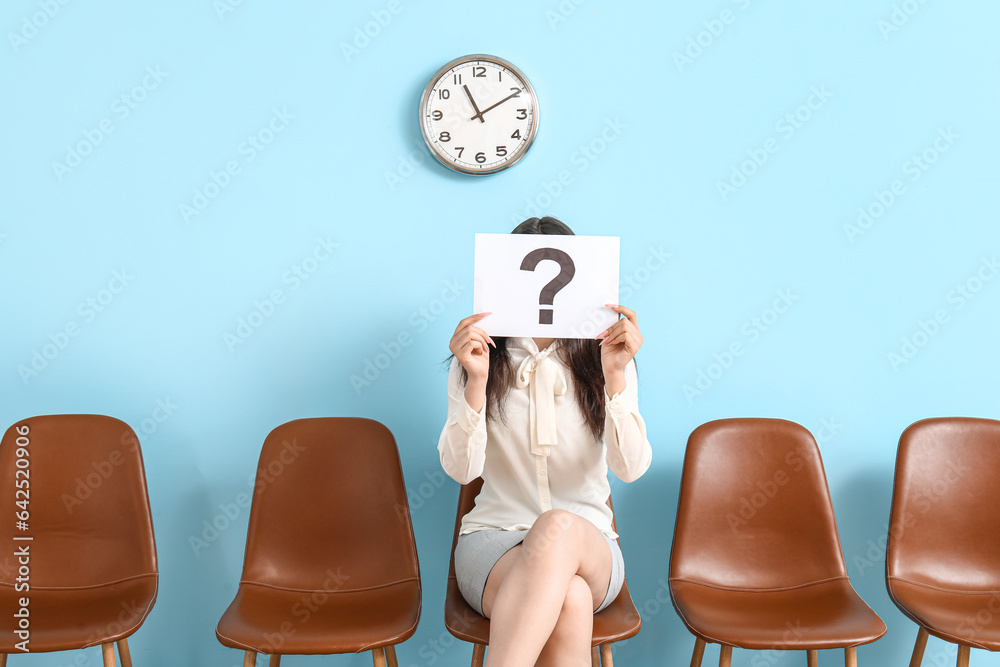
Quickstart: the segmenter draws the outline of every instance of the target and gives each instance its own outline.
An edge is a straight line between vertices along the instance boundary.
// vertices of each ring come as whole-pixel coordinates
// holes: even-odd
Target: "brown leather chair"
[[[114,667],[116,641],[123,666],[132,667],[127,638],[137,631],[149,613],[157,596],[158,576],[155,544],[141,451],[134,431],[122,421],[102,415],[49,415],[25,419],[8,428],[0,444],[0,506],[12,515],[0,522],[0,537],[7,555],[0,557],[0,609],[4,610],[0,634],[0,665],[5,665],[7,654],[61,651],[101,645],[105,667]]]
[[[1000,651],[1000,508],[995,499],[1000,473],[1000,421],[969,418],[936,418],[917,422],[903,431],[898,448],[887,551],[886,581],[889,595],[898,608],[920,627],[910,665],[919,667],[929,634],[958,645],[958,666],[968,667],[970,647]]]
[[[481,615],[468,604],[458,588],[454,559],[462,518],[472,509],[483,484],[482,478],[478,478],[463,486],[460,491],[453,540],[445,606],[445,621],[447,629],[457,638],[473,644],[472,667],[482,667],[490,634],[490,621]],[[616,601],[594,616],[592,660],[593,667],[613,667],[611,644],[636,636],[641,627],[641,620],[631,598],[625,581]],[[612,506],[610,496],[607,505]]]
[[[236,597],[217,624],[217,638],[224,646],[245,650],[244,666],[253,667],[258,652],[271,655],[269,665],[278,667],[281,655],[355,653],[372,650],[374,665],[396,667],[395,645],[414,635],[422,606],[419,568],[405,486],[396,444],[388,428],[375,421],[357,418],[318,418],[293,421],[273,429],[262,446],[252,500],[243,572]]]
[[[730,666],[732,648],[807,651],[809,666],[818,665],[817,649],[845,648],[847,666],[856,666],[856,646],[874,641],[886,633],[885,625],[854,591],[848,578],[819,450],[811,434],[799,424],[775,419],[725,419],[704,424],[691,433],[686,450],[670,566],[669,585],[674,606],[687,628],[697,637],[691,666],[700,666],[706,642],[721,644],[720,665]]]

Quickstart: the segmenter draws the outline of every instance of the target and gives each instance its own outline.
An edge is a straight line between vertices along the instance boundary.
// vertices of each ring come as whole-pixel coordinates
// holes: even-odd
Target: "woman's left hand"
[[[623,316],[607,329],[596,337],[601,340],[601,359],[606,381],[610,379],[608,374],[620,374],[628,363],[635,355],[643,343],[643,338],[638,327],[636,312],[620,305],[606,304],[606,306]]]

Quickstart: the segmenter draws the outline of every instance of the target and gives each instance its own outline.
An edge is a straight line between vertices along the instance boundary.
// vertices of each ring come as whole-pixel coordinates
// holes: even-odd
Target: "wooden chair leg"
[[[271,654],[269,661],[269,667],[280,667],[281,655],[279,654]]]
[[[126,637],[117,642],[119,658],[122,664],[122,667],[132,667],[132,663],[129,649]]]
[[[719,667],[731,667],[732,651],[732,646],[726,645],[721,645]]]
[[[485,658],[486,648],[484,644],[478,644],[474,644],[472,660],[472,667],[483,667]]]
[[[592,667],[601,667],[600,654],[600,650],[598,646],[593,646],[592,648],[591,657]]]
[[[386,659],[385,652],[383,648],[377,648],[372,650],[373,657],[374,667],[386,667]]]
[[[818,654],[817,650],[807,650],[807,663],[808,667],[818,667]]]
[[[600,651],[601,661],[602,667],[613,667],[613,659],[612,654],[611,645],[612,644],[608,643],[600,646]]]
[[[245,653],[244,662],[244,667],[254,667],[256,662],[256,652],[248,649]]]
[[[691,663],[691,667],[701,667],[706,644],[704,640],[700,638],[696,638],[696,642],[693,653]]]
[[[104,665],[104,667],[116,667],[115,650],[115,645],[109,642],[101,645]]]
[[[8,654],[0,654],[0,667],[6,667],[7,655]]]
[[[857,667],[857,660],[856,647],[845,647],[845,663],[846,667]]]
[[[393,644],[385,647],[386,654],[388,667],[398,667],[397,660]]]
[[[925,650],[929,634],[925,628],[920,627],[910,662],[910,667],[920,667]]]
[[[966,645],[958,644],[958,650],[957,667],[969,667],[970,653],[970,646]]]

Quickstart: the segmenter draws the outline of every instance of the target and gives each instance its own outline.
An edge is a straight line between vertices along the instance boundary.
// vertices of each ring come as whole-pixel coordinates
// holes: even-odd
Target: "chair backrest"
[[[0,503],[13,515],[0,522],[0,539],[10,547],[0,559],[0,584],[13,585],[18,569],[15,549],[28,545],[30,554],[30,584],[33,589],[90,587],[132,577],[157,574],[156,550],[141,450],[134,431],[122,421],[103,415],[49,415],[25,419],[8,428],[0,442]]]
[[[887,576],[954,590],[995,591],[1000,589],[1000,506],[997,500],[997,489],[1000,476],[1000,421],[972,418],[935,418],[916,422],[903,432],[898,446],[887,552]]]
[[[363,418],[316,418],[292,421],[275,428],[266,438],[261,451],[251,507],[242,581],[306,590],[352,590],[419,578],[419,567],[403,475],[395,440],[385,425]]]
[[[689,439],[685,456],[670,567],[670,578],[736,588],[764,589],[794,586],[847,575],[824,471],[818,447],[810,432],[800,425],[785,420],[748,418],[716,420],[697,427]]]

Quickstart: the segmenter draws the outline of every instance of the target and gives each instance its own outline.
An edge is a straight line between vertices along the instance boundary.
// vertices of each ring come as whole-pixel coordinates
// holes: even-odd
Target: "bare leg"
[[[591,595],[591,614],[605,597],[610,579],[611,553],[603,536],[591,522],[570,512],[555,510],[541,514],[521,545],[511,550],[497,562],[487,581],[483,597],[483,611],[491,620],[490,648],[485,663],[487,667],[530,667],[535,664],[556,626],[570,591],[571,582],[577,577],[586,583]],[[590,655],[589,637],[579,660],[581,665],[586,665]],[[577,592],[570,606],[575,606]]]
[[[575,576],[571,579],[569,588],[556,625],[544,646],[535,664],[536,667],[592,667],[591,653],[594,609],[591,590],[585,581],[579,576]]]

